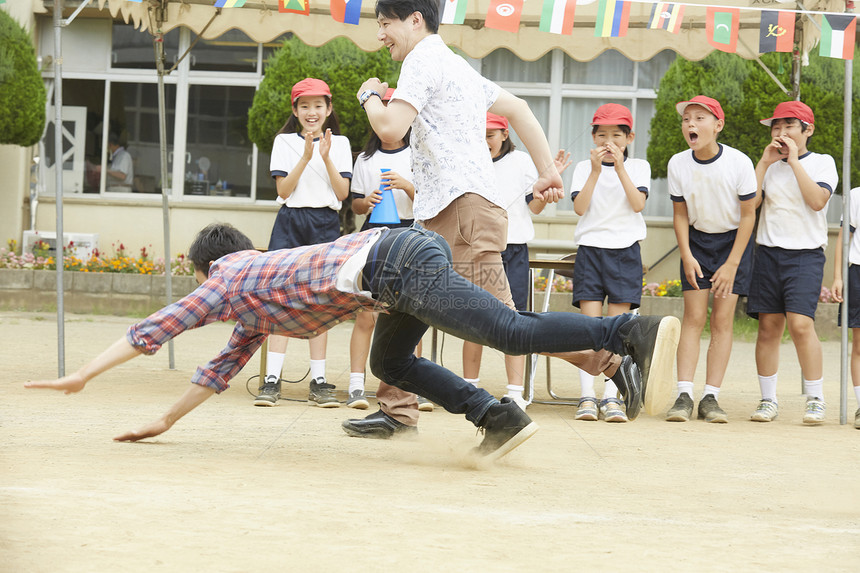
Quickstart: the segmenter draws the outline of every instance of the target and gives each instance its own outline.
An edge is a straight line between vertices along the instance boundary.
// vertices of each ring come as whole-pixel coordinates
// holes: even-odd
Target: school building
[[[158,257],[163,251],[161,178],[160,174],[157,84],[152,36],[104,11],[87,9],[62,31],[64,232],[98,235],[100,249],[110,251],[112,244],[122,242],[132,254],[144,246]],[[172,253],[184,252],[197,230],[213,221],[228,221],[247,233],[257,245],[266,246],[278,207],[274,185],[269,175],[269,156],[258,149],[247,136],[247,114],[271,53],[279,47],[280,40],[260,44],[236,28],[213,40],[201,39],[165,80],[168,142],[168,180]],[[649,124],[660,79],[676,55],[666,49],[648,61],[636,62],[611,49],[588,62],[578,62],[557,48],[534,61],[524,61],[503,47],[469,62],[485,76],[527,101],[543,126],[554,149],[568,149],[574,162],[587,158],[592,144],[589,125],[594,109],[606,102],[628,105],[636,122],[631,156],[645,159],[649,138]],[[53,89],[53,25],[50,12],[32,14],[30,24],[48,95],[48,129],[36,149],[0,146],[0,172],[4,173],[6,188],[0,196],[0,240],[20,239],[31,228],[43,233],[55,232],[56,214]],[[646,278],[650,281],[677,278],[678,260],[671,220],[672,210],[665,180],[654,180],[644,213],[649,229],[641,251],[646,267],[662,260]],[[570,252],[573,248],[573,229],[577,220],[570,199],[534,217],[538,235],[531,245],[533,254]],[[129,186],[114,186],[102,174],[109,163],[108,134],[116,133],[132,158],[133,177]],[[164,38],[169,67],[197,38],[184,27],[171,30]],[[568,184],[573,169],[563,175]]]

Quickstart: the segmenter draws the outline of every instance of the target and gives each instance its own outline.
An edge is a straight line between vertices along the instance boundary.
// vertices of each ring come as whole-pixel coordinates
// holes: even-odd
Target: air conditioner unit
[[[89,259],[98,248],[98,234],[78,233],[63,233],[63,245],[67,247],[71,244],[71,248],[68,254],[85,261]],[[41,241],[48,245],[46,256],[50,256],[56,258],[57,254],[56,245],[56,232],[46,232],[24,231],[23,238],[22,253],[34,253],[34,247]]]

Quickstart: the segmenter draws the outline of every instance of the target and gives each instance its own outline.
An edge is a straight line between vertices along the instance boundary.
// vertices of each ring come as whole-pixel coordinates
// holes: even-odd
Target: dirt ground
[[[228,391],[208,401],[163,435],[140,444],[114,443],[111,436],[157,418],[184,390],[191,373],[223,346],[231,327],[220,324],[183,334],[176,342],[176,371],[168,370],[167,351],[135,359],[92,381],[82,394],[72,395],[23,388],[25,380],[56,377],[56,315],[0,312],[1,373],[0,384],[0,569],[11,572],[178,571],[519,571],[604,570],[663,571],[857,571],[860,566],[860,431],[839,424],[839,343],[824,342],[828,422],[820,427],[802,427],[799,370],[791,343],[782,346],[779,419],[768,425],[747,421],[758,399],[752,344],[737,342],[720,402],[730,415],[730,424],[671,423],[644,415],[633,423],[575,422],[571,406],[535,404],[527,411],[542,428],[534,437],[489,470],[477,470],[467,453],[481,438],[464,418],[438,410],[421,416],[418,439],[381,441],[350,438],[340,430],[341,420],[370,412],[307,406],[307,381],[284,389],[287,399],[274,408],[254,408],[244,383],[259,367],[255,357]],[[69,315],[66,324],[66,369],[71,372],[122,335],[132,318]],[[344,392],[348,379],[348,338],[352,327],[346,323],[330,333],[328,376]],[[502,357],[487,351],[481,380],[490,391],[499,396],[505,387]],[[307,343],[291,341],[284,376],[299,378],[306,370]],[[552,370],[557,392],[576,395],[579,380],[573,368],[558,361]],[[447,337],[442,354],[443,363],[459,371],[459,343]],[[541,365],[537,398],[547,398]],[[855,405],[852,392],[848,404],[852,422]],[[695,390],[702,388],[703,359]]]

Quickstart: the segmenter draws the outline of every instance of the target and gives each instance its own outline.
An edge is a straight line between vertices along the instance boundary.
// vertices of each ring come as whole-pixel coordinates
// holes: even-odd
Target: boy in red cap
[[[757,247],[747,313],[759,320],[756,348],[756,362],[762,398],[751,420],[768,423],[778,416],[778,405],[776,391],[780,343],[786,324],[794,344],[803,376],[803,390],[807,398],[803,424],[816,425],[824,422],[825,406],[823,395],[823,358],[821,345],[814,327],[814,318],[821,289],[827,239],[826,206],[838,182],[835,162],[830,155],[811,153],[806,146],[815,129],[813,112],[807,105],[797,101],[778,103],[771,118],[761,120],[762,124],[770,127],[772,140],[766,147],[756,167],[756,175],[761,193],[761,212],[756,239]]]
[[[748,295],[752,263],[752,245],[750,239],[755,222],[756,176],[751,160],[741,152],[716,141],[726,122],[720,102],[707,96],[697,95],[689,100],[676,103],[676,109],[682,118],[681,130],[690,149],[674,155],[668,163],[668,183],[674,211],[673,223],[681,257],[681,280],[684,297],[684,312],[677,357],[678,397],[666,416],[667,421],[686,422],[693,416],[693,379],[698,361],[701,335],[708,317],[709,295],[713,292],[713,307],[710,317],[711,340],[708,349],[705,387],[698,408],[698,418],[713,423],[724,423],[729,420],[717,401],[732,348],[734,314],[738,297]]]
[[[649,190],[651,169],[647,161],[628,157],[628,147],[634,140],[632,115],[628,107],[610,102],[599,107],[592,118],[592,136],[595,147],[591,149],[590,158],[576,164],[571,182],[571,195],[576,213],[581,217],[576,226],[574,237],[578,246],[573,275],[573,303],[584,315],[598,317],[602,315],[604,299],[608,301],[608,315],[615,316],[639,307],[642,291],[642,266],[639,242],[646,237],[646,226],[642,213]],[[580,369],[581,396],[575,416],[577,420],[596,421],[601,417],[608,422],[627,422],[628,418],[617,395],[619,390],[612,379],[606,377],[602,399],[598,402],[594,387],[594,376]]]

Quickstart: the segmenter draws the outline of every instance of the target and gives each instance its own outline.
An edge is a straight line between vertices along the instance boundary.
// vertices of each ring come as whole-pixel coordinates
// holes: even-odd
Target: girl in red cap
[[[838,182],[836,166],[832,156],[810,152],[806,144],[815,131],[813,111],[806,105],[796,100],[777,104],[772,117],[759,121],[770,128],[772,140],[765,148],[755,170],[760,190],[761,213],[756,236],[757,245],[747,313],[759,320],[756,348],[756,362],[762,399],[750,419],[767,423],[777,417],[778,409],[776,392],[780,342],[787,326],[796,350],[803,377],[803,392],[807,397],[803,423],[809,425],[821,424],[826,414],[823,394],[823,356],[820,341],[815,331],[814,318],[821,290],[827,240],[826,206]]]
[[[275,138],[270,163],[270,172],[276,184],[279,208],[267,250],[275,250],[331,242],[340,237],[340,223],[338,214],[343,200],[348,196],[351,176],[352,160],[350,144],[346,137],[340,135],[339,122],[333,109],[330,87],[321,79],[307,78],[296,83],[291,90],[292,114]],[[311,380],[308,401],[323,407],[339,407],[339,402],[334,394],[334,385],[328,384],[325,378],[325,363],[327,335],[323,333],[317,337],[309,339]],[[280,396],[280,379],[288,338],[280,336],[272,336],[269,341],[267,360],[267,374],[260,387],[254,404],[258,406],[274,406]]]
[[[401,139],[395,142],[383,142],[372,129],[368,140],[362,152],[355,161],[351,189],[353,211],[359,215],[368,215],[359,231],[381,227],[395,228],[412,226],[414,220],[412,206],[416,189],[412,183],[411,160],[411,150],[409,146],[409,132]],[[347,407],[365,409],[369,406],[365,393],[365,371],[377,314],[372,311],[357,314],[350,341],[351,368],[348,392]],[[391,189],[400,223],[371,223],[370,216],[374,208],[382,199],[380,188],[381,182]],[[433,403],[419,396],[419,411],[433,411]],[[382,97],[383,102],[388,102],[395,91],[390,87]],[[420,342],[415,355],[421,356]]]
[[[575,211],[581,218],[577,224],[574,236],[578,246],[573,281],[573,303],[587,316],[602,316],[604,299],[608,300],[608,315],[615,316],[639,307],[642,287],[642,266],[639,243],[646,235],[645,221],[641,214],[650,186],[650,167],[647,161],[628,157],[627,147],[634,139],[632,113],[621,104],[604,104],[597,109],[592,120],[592,135],[595,146],[590,153],[590,158],[576,164],[571,183],[571,191]],[[608,422],[627,422],[628,418],[617,395],[619,389],[610,378],[605,381],[603,399],[598,402],[594,387],[594,376],[580,370],[581,395],[575,419],[595,421],[601,416]]]
[[[527,242],[535,237],[530,213],[539,214],[547,204],[535,196],[531,189],[538,176],[537,170],[529,155],[516,149],[509,132],[509,123],[506,117],[487,112],[486,139],[495,170],[497,187],[508,217],[507,244],[501,255],[516,311],[528,311],[529,263]],[[508,381],[505,394],[524,409],[528,406],[523,397],[523,375],[525,367],[525,356],[504,356]],[[463,342],[463,363],[464,379],[478,386],[483,346],[469,342]],[[555,164],[560,174],[570,165],[569,155],[562,150],[556,157]]]
[[[699,95],[675,105],[682,118],[681,128],[689,149],[674,155],[668,163],[668,183],[674,211],[674,227],[681,257],[681,281],[684,297],[684,312],[677,359],[678,396],[666,416],[667,421],[686,422],[693,416],[693,379],[697,365],[702,331],[708,318],[709,296],[713,290],[713,307],[710,317],[711,340],[708,351],[705,387],[698,408],[698,418],[713,423],[725,423],[729,420],[717,401],[732,347],[734,314],[738,297],[748,293],[752,261],[750,238],[755,221],[756,180],[751,160],[740,151],[719,143],[717,139],[724,126],[725,117],[719,101],[706,96]]]

